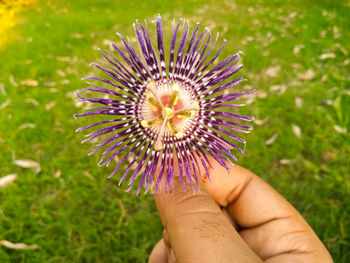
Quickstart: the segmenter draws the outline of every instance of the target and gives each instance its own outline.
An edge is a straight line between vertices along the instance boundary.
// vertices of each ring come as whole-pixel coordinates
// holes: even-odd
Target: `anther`
[[[174,83],[172,86],[172,95],[170,101],[168,105],[168,107],[172,108],[175,104],[176,105],[179,99],[180,89],[180,87],[178,83]]]
[[[174,135],[179,139],[181,139],[184,135],[184,134],[181,130],[177,128],[173,119],[170,119],[167,124],[168,129],[170,130],[173,135]]]
[[[152,119],[145,119],[141,121],[141,125],[145,128],[153,127],[154,126],[162,122],[163,119],[161,115],[158,116]]]
[[[198,111],[194,110],[185,110],[177,112],[177,117],[180,118],[190,118],[196,116],[198,113]]]
[[[156,98],[150,91],[146,90],[145,95],[146,93],[146,99],[149,104],[149,105],[153,111],[157,111],[158,109],[162,109],[162,106]]]

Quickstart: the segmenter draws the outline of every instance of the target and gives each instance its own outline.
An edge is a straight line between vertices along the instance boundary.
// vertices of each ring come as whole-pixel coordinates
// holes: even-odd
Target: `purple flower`
[[[100,166],[107,165],[119,155],[120,159],[110,176],[114,175],[118,169],[122,173],[119,185],[126,177],[129,170],[131,170],[129,191],[133,186],[137,177],[140,177],[137,195],[143,186],[148,190],[154,183],[157,193],[162,177],[166,176],[165,191],[173,189],[174,168],[179,169],[179,178],[184,188],[186,180],[194,190],[194,182],[198,185],[198,177],[209,177],[208,169],[211,165],[207,156],[211,156],[221,165],[228,169],[226,162],[237,159],[231,152],[232,147],[243,153],[245,151],[232,140],[245,145],[245,141],[233,132],[248,133],[252,128],[238,122],[243,121],[251,121],[252,117],[235,114],[231,112],[234,107],[243,105],[231,102],[246,94],[255,93],[251,91],[240,93],[228,93],[227,91],[244,80],[244,76],[230,80],[229,78],[243,67],[237,64],[240,57],[240,52],[230,56],[216,64],[214,64],[226,44],[226,40],[217,53],[212,51],[218,39],[218,35],[211,45],[211,32],[206,28],[203,32],[199,32],[199,22],[190,37],[188,22],[180,20],[177,24],[173,23],[168,67],[166,66],[161,16],[156,19],[157,39],[157,50],[152,43],[147,25],[138,22],[134,24],[139,50],[138,54],[130,43],[120,35],[124,52],[115,43],[111,44],[118,57],[107,50],[101,52],[106,60],[91,64],[108,76],[104,78],[93,76],[87,77],[83,80],[95,80],[109,87],[105,88],[89,82],[90,87],[83,89],[77,93],[80,101],[101,104],[103,107],[95,107],[86,112],[73,115],[77,117],[96,115],[108,115],[112,118],[77,129],[80,131],[103,125],[104,127],[90,133],[84,143],[100,136],[105,137],[91,154],[103,148],[106,148],[99,163]],[[80,93],[87,90],[104,96],[93,98],[83,97]],[[127,158],[130,162],[126,168],[120,169]],[[200,170],[205,171],[205,175],[200,174]]]

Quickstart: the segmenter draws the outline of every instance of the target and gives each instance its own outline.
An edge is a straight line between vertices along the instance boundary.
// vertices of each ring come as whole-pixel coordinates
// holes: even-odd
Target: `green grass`
[[[83,119],[73,120],[72,115],[83,110],[75,106],[72,92],[86,85],[79,79],[92,71],[87,64],[101,57],[94,47],[106,48],[107,38],[119,43],[115,31],[133,37],[132,21],[150,19],[160,12],[163,16],[165,30],[169,31],[173,18],[183,17],[221,32],[221,43],[224,38],[229,40],[222,57],[243,49],[244,72],[249,79],[240,88],[253,88],[268,93],[265,99],[258,98],[243,110],[247,113],[253,113],[258,119],[269,118],[265,125],[257,126],[247,138],[247,153],[239,156],[239,163],[252,170],[271,184],[299,210],[331,252],[335,262],[350,262],[350,174],[349,165],[350,147],[349,138],[350,122],[349,105],[350,63],[349,59],[350,47],[350,5],[340,1],[237,1],[234,5],[225,0],[220,6],[215,0],[190,1],[105,1],[61,0],[49,5],[44,1],[22,14],[22,18],[15,29],[18,38],[0,50],[0,81],[8,94],[0,94],[0,106],[10,98],[10,104],[0,110],[0,176],[17,172],[18,178],[13,184],[0,190],[0,239],[39,245],[38,250],[18,251],[0,247],[0,262],[145,262],[153,246],[163,233],[151,194],[135,196],[135,191],[124,193],[127,186],[117,187],[117,178],[106,180],[113,167],[101,168],[96,167],[98,156],[86,156],[93,145],[81,145],[82,135],[73,131],[87,122]],[[31,169],[24,169],[14,165],[12,160],[25,158],[36,160],[41,164],[42,171],[37,174]],[[285,85],[288,89],[281,95],[269,90],[271,85]],[[316,76],[309,80],[300,80],[300,74],[312,69]],[[266,76],[266,68],[281,66],[275,77]],[[36,79],[40,85],[32,87],[20,84],[25,79]],[[300,140],[293,133],[291,124],[300,125],[302,132]],[[265,141],[277,132],[279,136],[271,146],[265,146]],[[320,54],[334,53],[336,58],[320,59]],[[338,133],[333,125],[347,128],[348,133]],[[294,160],[290,165],[280,165],[281,158]],[[36,128],[18,129],[24,123],[32,123]],[[295,104],[296,96],[304,101],[299,109]],[[44,106],[55,101],[57,105],[48,110]],[[293,54],[293,48],[302,45],[299,53]],[[53,175],[58,171],[62,171],[59,179]],[[29,102],[34,99],[38,105]]]

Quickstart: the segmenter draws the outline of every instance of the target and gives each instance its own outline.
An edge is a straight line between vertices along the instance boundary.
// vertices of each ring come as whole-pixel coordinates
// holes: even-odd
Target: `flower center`
[[[140,124],[145,128],[151,128],[156,135],[156,140],[154,146],[157,151],[163,150],[163,145],[162,138],[169,133],[179,139],[183,138],[185,130],[189,127],[189,119],[197,115],[199,109],[199,105],[198,101],[192,99],[190,95],[183,89],[181,89],[179,84],[175,83],[171,85],[171,89],[168,85],[165,85],[158,87],[153,80],[146,85],[146,98],[142,106],[142,113],[143,119]]]

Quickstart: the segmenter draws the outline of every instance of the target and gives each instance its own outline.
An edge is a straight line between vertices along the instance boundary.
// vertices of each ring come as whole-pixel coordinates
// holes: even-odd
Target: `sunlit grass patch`
[[[0,3],[0,36],[2,36],[0,39],[0,49],[3,47],[6,42],[13,38],[14,32],[11,32],[11,29],[15,26],[19,19],[19,13],[25,8],[31,5],[33,5],[38,1],[36,0],[1,0]]]

